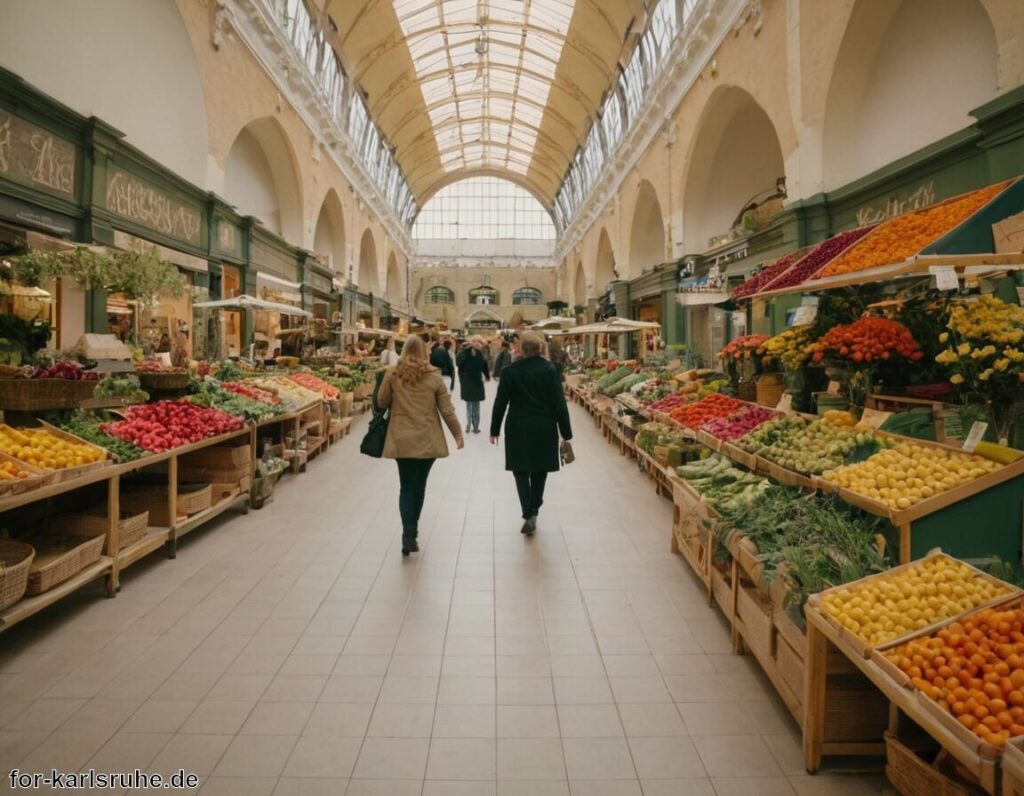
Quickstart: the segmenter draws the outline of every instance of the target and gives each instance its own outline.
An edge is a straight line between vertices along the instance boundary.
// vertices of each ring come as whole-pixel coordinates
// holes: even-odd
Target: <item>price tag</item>
[[[827,389],[828,394],[836,396],[840,395],[841,387],[840,382],[832,380],[834,381],[829,381]]]
[[[818,308],[816,305],[802,305],[796,309],[793,318],[792,326],[798,326],[813,323],[817,316]]]
[[[978,444],[982,439],[988,427],[988,423],[977,421],[972,424],[970,431],[963,444],[963,451],[973,454]]]
[[[883,424],[891,417],[892,413],[888,412],[865,408],[861,417],[861,422],[874,429],[880,429]]]
[[[938,290],[958,290],[960,286],[958,277],[954,266],[931,266],[929,270],[936,280],[936,286]]]
[[[781,412],[788,413],[792,412],[792,404],[793,398],[792,394],[784,393],[777,404],[776,409]]]

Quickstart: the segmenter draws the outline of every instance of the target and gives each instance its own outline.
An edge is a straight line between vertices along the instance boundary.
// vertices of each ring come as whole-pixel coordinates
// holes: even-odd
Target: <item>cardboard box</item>
[[[1023,212],[992,225],[995,248],[995,252],[1001,254],[1005,253],[1012,254],[1024,252],[1024,212]]]

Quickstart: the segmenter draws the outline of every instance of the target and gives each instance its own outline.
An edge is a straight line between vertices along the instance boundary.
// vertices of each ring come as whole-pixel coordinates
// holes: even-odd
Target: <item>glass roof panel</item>
[[[574,10],[575,0],[393,0],[392,4],[407,42],[435,131],[438,149],[444,152],[441,162],[446,173],[481,163],[512,168],[518,173],[526,173],[530,165],[522,154],[510,158],[509,145],[532,151],[538,138],[535,128],[539,128]],[[462,147],[461,158],[452,157],[450,149],[458,144]],[[481,123],[484,118],[497,119],[502,123]],[[509,97],[524,97],[530,102],[520,102]],[[451,125],[452,119],[461,132],[456,132]]]

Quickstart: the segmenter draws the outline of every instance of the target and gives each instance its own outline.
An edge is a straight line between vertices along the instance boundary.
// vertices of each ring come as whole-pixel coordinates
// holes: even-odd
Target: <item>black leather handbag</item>
[[[379,407],[377,401],[377,394],[383,379],[384,370],[379,370],[371,400],[373,415],[369,422],[368,427],[360,446],[360,453],[375,458],[382,458],[389,424],[390,414],[388,409]]]

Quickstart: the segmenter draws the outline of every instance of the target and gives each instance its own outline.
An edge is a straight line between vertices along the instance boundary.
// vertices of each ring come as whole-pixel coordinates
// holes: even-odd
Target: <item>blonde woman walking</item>
[[[403,527],[402,555],[418,551],[418,524],[423,507],[428,476],[436,459],[446,457],[449,452],[441,422],[443,418],[460,451],[464,446],[463,433],[442,376],[429,362],[425,344],[418,336],[406,338],[399,363],[387,370],[378,393],[378,406],[390,408],[390,419],[382,456],[397,460],[400,482],[399,507]]]

